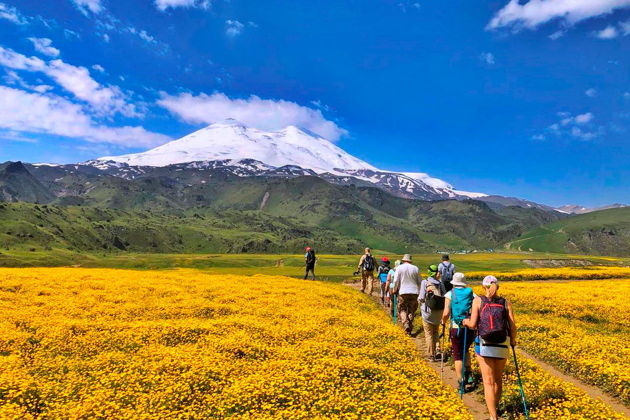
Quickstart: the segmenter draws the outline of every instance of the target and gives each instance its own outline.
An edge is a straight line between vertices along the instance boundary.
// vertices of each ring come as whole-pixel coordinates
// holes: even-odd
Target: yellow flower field
[[[582,268],[570,267],[548,268],[531,268],[502,272],[492,272],[496,277],[505,280],[523,281],[542,280],[579,280],[602,279],[630,278],[630,268],[626,267],[612,266],[591,266]],[[481,280],[489,273],[486,271],[473,271],[465,273],[468,280]]]
[[[0,277],[0,418],[183,418],[224,417],[247,418],[390,418],[471,419],[454,392],[441,385],[438,375],[419,358],[413,343],[367,298],[346,287],[279,277],[210,276],[194,270],[161,271],[139,271],[55,268],[51,269],[1,269]]]
[[[552,282],[538,283],[516,283],[504,284],[501,289],[501,293],[511,300],[517,313],[520,335],[519,341],[531,353],[557,366],[563,370],[605,390],[623,400],[626,404],[630,404],[630,347],[628,343],[630,308],[628,301],[630,294],[630,280],[614,280],[605,282],[593,281],[556,283]]]

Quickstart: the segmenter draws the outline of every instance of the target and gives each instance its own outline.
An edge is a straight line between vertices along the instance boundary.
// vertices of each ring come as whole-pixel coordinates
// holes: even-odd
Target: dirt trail
[[[600,399],[614,410],[630,418],[630,409],[614,398],[610,396],[600,389],[584,382],[559,370],[553,366],[539,359],[524,351],[522,347],[519,347],[519,351],[528,358],[535,362],[542,368],[554,376],[572,384],[583,391],[592,398],[596,399]]]
[[[476,392],[464,394],[463,402],[475,420],[489,419],[486,406],[484,402],[480,401],[479,396]],[[426,347],[423,333],[417,336],[419,337],[412,338],[422,358],[440,375],[440,362],[432,362],[426,361]],[[458,390],[458,378],[453,368],[445,364],[444,366],[443,381],[445,384],[452,387],[457,394]],[[389,315],[389,309],[381,305],[380,299],[377,295],[378,291],[375,289],[374,294],[371,298],[376,303]],[[360,285],[356,283],[347,283],[345,284],[360,291]],[[420,318],[416,318],[416,322],[422,322]]]

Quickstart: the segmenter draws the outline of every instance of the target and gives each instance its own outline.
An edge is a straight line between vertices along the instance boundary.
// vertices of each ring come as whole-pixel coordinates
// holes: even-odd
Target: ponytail
[[[487,297],[491,300],[495,297],[498,290],[498,286],[497,283],[494,282],[488,287],[487,292]]]

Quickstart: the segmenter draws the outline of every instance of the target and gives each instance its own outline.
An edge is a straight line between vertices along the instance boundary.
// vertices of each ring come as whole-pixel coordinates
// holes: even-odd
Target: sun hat
[[[433,264],[429,266],[427,271],[430,276],[437,274],[438,270],[438,269],[437,265]]]
[[[451,284],[454,286],[460,286],[465,287],[467,286],[467,282],[466,282],[464,273],[458,272],[453,275],[453,278]]]
[[[383,257],[382,260],[382,262],[389,262],[389,261],[388,257]]]
[[[491,286],[491,284],[495,283],[498,287],[499,282],[498,282],[497,278],[491,275],[489,275],[485,277],[482,282],[483,286],[487,288]]]
[[[310,248],[312,247],[308,246],[306,247],[306,251],[308,251],[312,249]]]
[[[409,254],[404,254],[403,258],[402,259],[403,262],[412,262],[412,256]]]
[[[399,267],[401,264],[401,260],[396,260],[394,266],[395,264],[395,268]]]

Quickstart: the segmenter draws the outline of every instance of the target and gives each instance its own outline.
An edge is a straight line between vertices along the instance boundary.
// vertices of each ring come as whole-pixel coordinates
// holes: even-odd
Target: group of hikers
[[[457,272],[448,255],[443,255],[440,264],[428,265],[426,278],[422,279],[419,268],[412,263],[412,255],[406,254],[392,266],[387,257],[383,257],[379,264],[370,249],[366,248],[359,261],[355,275],[361,275],[361,291],[372,296],[375,281],[380,283],[380,299],[382,304],[388,306],[394,319],[398,318],[407,334],[413,336],[414,322],[419,305],[426,344],[427,358],[431,361],[441,361],[442,367],[448,356],[443,343],[446,329],[451,345],[455,369],[458,379],[460,396],[475,389],[475,382],[472,372],[469,348],[473,345],[483,381],[485,400],[491,419],[498,419],[497,409],[502,393],[502,376],[509,354],[509,347],[516,346],[517,329],[511,304],[504,298],[498,295],[499,283],[496,277],[490,275],[485,277],[482,282],[485,294],[477,296],[467,283],[464,273]],[[308,247],[305,255],[306,267],[305,280],[310,272],[314,280],[315,252]],[[524,395],[522,394],[524,407],[527,412]]]
[[[431,361],[444,361],[448,356],[444,350],[445,345],[439,345],[440,353],[437,352],[438,342],[443,337],[447,325],[455,368],[459,383],[460,394],[473,390],[475,385],[472,373],[469,349],[473,343],[484,386],[485,399],[491,419],[498,419],[497,408],[502,392],[502,376],[509,354],[509,346],[516,346],[517,329],[511,303],[498,295],[499,282],[495,276],[485,276],[482,283],[486,295],[476,295],[466,281],[464,273],[457,272],[448,255],[443,255],[440,264],[428,265],[426,278],[422,279],[419,268],[412,263],[412,255],[406,254],[391,267],[389,259],[383,256],[379,265],[368,247],[359,262],[358,267],[361,277],[361,291],[373,295],[375,272],[380,284],[380,298],[382,303],[389,306],[393,317],[398,317],[408,335],[413,335],[414,320],[419,305],[425,338],[427,358]]]

